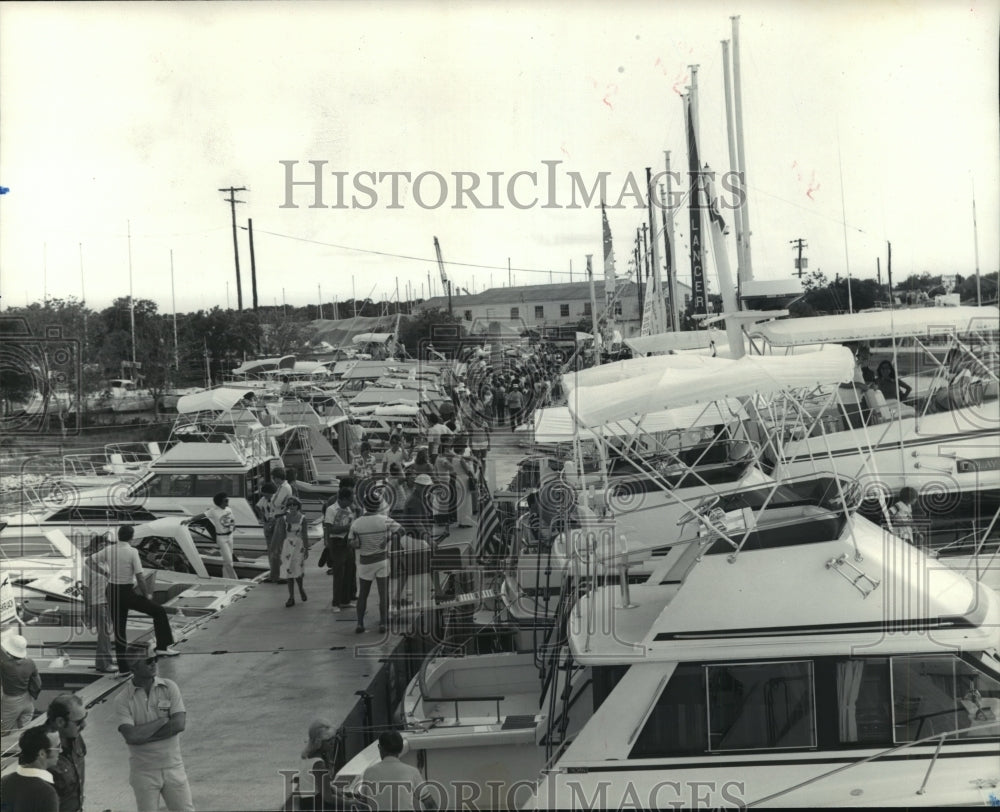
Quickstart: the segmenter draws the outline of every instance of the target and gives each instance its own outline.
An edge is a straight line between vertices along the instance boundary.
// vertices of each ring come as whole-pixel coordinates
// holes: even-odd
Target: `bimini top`
[[[591,367],[576,373],[570,373],[563,376],[563,385],[568,392],[578,388],[632,380],[640,376],[655,372],[659,373],[669,369],[702,369],[710,366],[713,360],[709,356],[695,355],[674,355],[637,358]]]
[[[754,328],[751,337],[762,337],[773,346],[796,346],[809,344],[836,343],[932,335],[955,332],[960,334],[983,330],[1000,330],[1000,309],[985,307],[941,307],[883,311],[789,319],[765,323]]]
[[[369,343],[384,343],[393,337],[393,333],[362,333],[352,337],[352,344]]]
[[[292,370],[295,365],[295,355],[287,355],[279,358],[273,358],[257,359],[246,361],[238,367],[232,370],[232,374],[237,375],[243,375],[253,373],[259,373],[270,370],[281,369]]]
[[[849,382],[853,379],[854,361],[852,353],[846,347],[829,347],[825,351],[789,356],[745,356],[737,360],[705,357],[663,356],[642,359],[644,372],[633,377],[578,387],[568,398],[569,409],[579,425],[592,427],[615,421],[627,421],[668,409],[747,395],[764,395],[796,389]],[[601,367],[594,370],[599,381]]]
[[[211,390],[183,396],[178,400],[177,409],[179,414],[188,414],[206,411],[228,411],[235,407],[247,394],[256,394],[255,389],[227,387],[221,387]]]
[[[645,415],[640,424],[636,419],[597,428],[593,432],[584,428],[585,438],[592,433],[607,436],[630,436],[638,430],[645,434],[681,430],[696,429],[728,423],[734,420],[745,420],[748,416],[739,401],[733,398],[704,404],[699,404],[662,411]],[[571,442],[579,430],[568,407],[551,407],[536,411],[534,422],[534,442],[541,444]]]
[[[635,352],[644,355],[648,353],[666,353],[671,351],[701,349],[710,347],[713,342],[720,348],[729,346],[726,334],[718,329],[674,332],[668,332],[643,336],[635,336],[624,339],[624,343]]]

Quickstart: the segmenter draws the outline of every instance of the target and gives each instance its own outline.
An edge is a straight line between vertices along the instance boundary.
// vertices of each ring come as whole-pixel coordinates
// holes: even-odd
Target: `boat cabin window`
[[[816,734],[813,665],[810,661],[762,663],[706,666],[709,725],[709,751],[812,747],[816,746]]]
[[[890,684],[889,662],[887,658],[866,658],[838,661],[835,665],[836,673],[839,743],[844,744],[887,743],[891,741],[892,716],[891,712],[892,702]]]
[[[707,741],[705,694],[705,667],[693,664],[679,664],[649,716],[629,755],[631,759],[650,758],[672,755],[704,753]],[[595,699],[597,686],[595,678]]]
[[[53,523],[98,523],[102,524],[141,523],[152,521],[157,518],[152,512],[140,507],[114,507],[109,504],[99,506],[83,506],[63,508],[47,517],[46,521]]]
[[[594,666],[592,670],[592,680],[593,712],[597,710],[628,670],[629,666],[625,665],[615,665],[613,666]]]
[[[900,742],[911,741],[953,731],[964,731],[957,734],[957,738],[993,737],[1000,735],[1000,680],[956,656],[895,657],[891,660],[895,741]]]
[[[204,497],[210,500],[216,493],[225,492],[232,497],[243,497],[243,477],[239,474],[219,474],[211,473],[189,474],[160,474],[156,475],[145,484],[147,494],[151,497]]]

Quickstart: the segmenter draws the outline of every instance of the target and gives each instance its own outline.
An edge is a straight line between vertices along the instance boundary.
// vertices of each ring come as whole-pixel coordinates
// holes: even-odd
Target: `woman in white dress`
[[[295,605],[295,586],[297,583],[301,600],[304,602],[308,599],[303,587],[304,565],[310,546],[307,522],[301,511],[301,502],[295,497],[290,497],[285,501],[286,513],[278,517],[275,532],[283,537],[281,557],[281,578],[287,579],[289,597],[285,605],[290,607]]]

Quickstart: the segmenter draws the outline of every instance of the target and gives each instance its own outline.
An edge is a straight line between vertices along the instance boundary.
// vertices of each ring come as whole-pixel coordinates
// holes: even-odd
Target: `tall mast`
[[[739,209],[741,213],[743,229],[743,260],[740,269],[741,277],[744,281],[753,279],[753,274],[750,245],[750,226],[747,191],[745,150],[743,128],[739,28],[739,15],[731,16],[732,28],[733,66],[733,81],[735,125],[740,193]]]
[[[672,205],[672,196],[670,168],[670,151],[665,151],[666,187],[666,198],[661,212],[662,216],[664,232],[665,256],[667,279],[669,308],[668,309],[669,327],[670,331],[676,331],[680,328],[677,322],[677,293],[675,280],[676,272],[673,238],[674,234],[674,213]]]
[[[171,285],[173,320],[174,356],[174,363],[175,371],[179,370],[178,332],[177,325],[177,317],[175,293],[174,278],[174,273],[173,250],[170,248],[170,263]]]
[[[729,40],[722,40],[722,46],[724,69],[724,85],[728,149],[730,166],[732,171],[739,173],[739,165],[737,161],[735,128],[732,107],[732,95],[729,44]],[[735,210],[735,224],[737,255],[737,294],[738,300],[741,293],[741,283],[745,265],[743,238],[744,234],[743,213],[743,205],[738,205]]]
[[[129,298],[130,320],[131,342],[132,368],[131,376],[134,380],[136,365],[135,314],[133,288],[133,273],[131,243],[130,221],[127,220],[128,259],[129,279]]]
[[[653,189],[651,167],[646,167],[647,197],[647,213],[649,224],[651,264],[650,291],[652,298],[652,314],[655,321],[655,328],[652,332],[660,333],[665,329],[663,313],[663,299],[660,284],[660,268],[658,244],[656,237],[656,224],[653,211]]]
[[[982,306],[981,295],[980,264],[979,258],[978,243],[978,235],[974,187],[973,183],[972,204],[974,235],[975,263],[976,285],[976,296],[977,306]]]
[[[839,128],[837,134],[838,158],[838,167],[840,182],[840,192],[842,211],[842,219],[847,285],[849,313],[853,313],[853,303],[850,264],[849,263],[848,238],[846,218],[846,211],[844,197],[844,191],[839,136]]]

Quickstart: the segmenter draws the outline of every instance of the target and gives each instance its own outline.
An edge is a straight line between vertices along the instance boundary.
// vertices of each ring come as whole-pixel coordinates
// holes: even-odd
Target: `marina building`
[[[548,327],[577,325],[582,319],[591,319],[592,301],[589,281],[511,287],[495,287],[473,295],[451,295],[451,311],[468,325],[478,321],[498,321],[521,320],[527,327],[537,329]],[[639,334],[642,314],[637,285],[633,282],[619,282],[610,309],[624,338]],[[447,310],[449,303],[447,296],[436,296],[426,300],[415,308],[420,311],[436,308]],[[595,280],[594,293],[599,316],[605,312],[605,280]],[[691,295],[690,286],[678,283],[678,312],[682,312]]]

